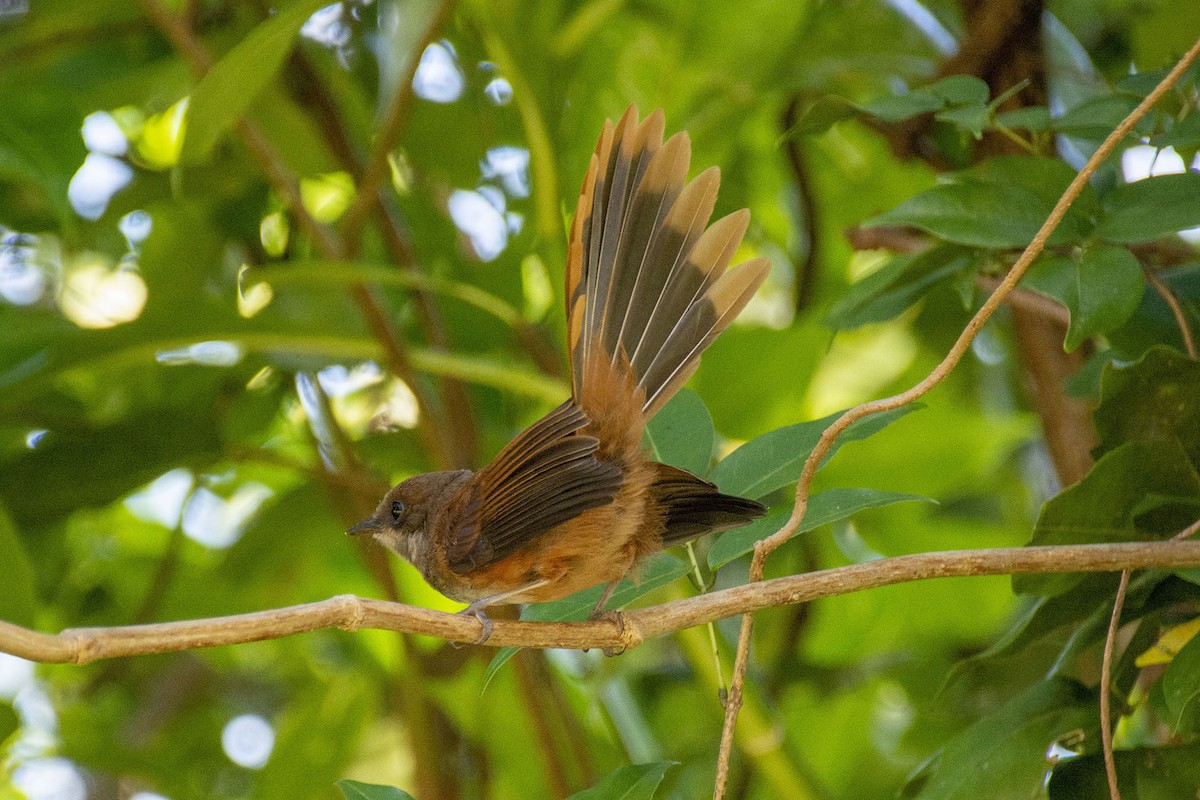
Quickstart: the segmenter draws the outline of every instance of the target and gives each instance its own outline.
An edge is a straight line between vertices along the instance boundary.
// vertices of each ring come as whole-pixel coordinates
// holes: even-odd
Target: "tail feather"
[[[726,270],[747,228],[748,212],[736,212],[709,226],[719,183],[719,170],[709,169],[685,185],[691,144],[683,132],[663,143],[664,117],[658,110],[639,123],[636,109],[631,106],[616,126],[605,124],[581,191],[568,252],[566,296],[573,393],[581,408],[590,413],[606,393],[599,384],[630,373],[642,397],[641,419],[649,419],[696,370],[701,353],[739,313],[767,275],[767,262],[762,258]]]
[[[714,485],[684,470],[663,464],[656,464],[656,477],[650,488],[664,514],[664,528],[661,538],[664,547],[677,546],[709,532],[719,532],[744,525],[765,514],[765,508],[756,501],[720,493]]]
[[[654,415],[687,381],[696,370],[703,352],[746,306],[769,271],[769,262],[764,258],[758,258],[743,264],[723,274],[701,300],[690,305],[661,348],[655,360],[644,372],[640,385],[647,389],[644,410],[645,419]]]

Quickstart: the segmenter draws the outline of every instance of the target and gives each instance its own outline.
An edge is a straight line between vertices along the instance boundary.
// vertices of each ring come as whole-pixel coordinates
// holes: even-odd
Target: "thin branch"
[[[1110,800],[1120,800],[1113,749],[1111,719],[1110,720],[1111,673],[1115,647],[1115,640],[1131,574],[1128,569],[1122,571],[1120,580],[1114,602],[1102,657],[1100,692],[1100,718],[1103,756],[1110,795]],[[1200,519],[1193,523],[1172,537],[1172,541],[1186,540],[1200,531]]]
[[[449,466],[454,460],[449,427],[432,418],[435,409],[411,365],[404,342],[367,286],[356,286],[351,289],[352,298],[363,314],[371,330],[382,346],[390,367],[413,390],[419,409],[418,431],[426,449],[438,466]],[[349,253],[344,240],[326,226],[315,220],[303,204],[297,179],[260,127],[250,120],[243,117],[235,124],[244,144],[255,158],[267,179],[324,257],[334,260],[345,260]],[[141,0],[141,5],[154,24],[171,42],[196,76],[202,76],[212,67],[213,59],[204,46],[187,26],[183,18],[169,10],[160,0]]]
[[[1188,52],[1150,93],[1116,128],[1094,152],[1057,202],[1047,219],[999,286],[969,322],[946,356],[927,377],[908,390],[892,397],[866,403],[849,410],[826,429],[806,461],[797,486],[795,504],[790,518],[781,530],[756,543],[749,576],[751,584],[762,580],[766,557],[796,533],[807,507],[810,487],[816,470],[838,436],[852,423],[869,415],[898,408],[922,396],[942,381],[959,362],[979,331],[1025,274],[1092,175],[1137,124],[1182,76],[1200,54],[1200,40],[1196,40]],[[753,630],[753,616],[749,613],[743,617],[732,682],[721,739],[714,790],[714,800],[723,799],[733,742],[733,730],[742,699],[742,689],[748,665],[750,640]]]
[[[1069,312],[1065,306],[1050,298],[1032,291],[1024,289],[1018,287],[1011,291],[1005,301],[1014,308],[1026,311],[1053,322],[1065,329],[1070,325],[1070,319]],[[980,275],[975,278],[976,286],[986,291],[993,292],[1000,286],[1000,279],[989,276]]]
[[[801,235],[801,257],[797,259],[794,295],[794,310],[798,315],[810,305],[816,288],[821,258],[821,240],[818,229],[818,211],[813,187],[804,154],[796,137],[788,137],[785,143],[785,152],[798,195],[799,207],[795,223]],[[781,124],[784,132],[789,131],[797,124],[801,101],[800,95],[794,95],[786,107]]]
[[[400,78],[396,91],[382,117],[370,155],[356,186],[356,197],[342,219],[343,235],[347,241],[356,241],[362,228],[378,201],[379,192],[389,171],[388,157],[401,135],[414,95],[412,84],[423,53],[438,35],[453,7],[453,0],[443,0],[431,17],[421,37],[416,41],[404,73]]]
[[[1102,747],[1106,776],[1111,800],[1121,800],[1118,787],[1113,746],[1113,736],[1111,724],[1111,696],[1112,664],[1120,618],[1131,574],[1128,569],[1121,572],[1105,642],[1101,667],[1100,690],[1100,718]]]
[[[1126,569],[1200,567],[1200,541],[1168,541],[964,550],[907,555],[768,580],[625,612],[623,632],[609,621],[561,623],[494,620],[494,630],[486,645],[546,648],[633,648],[647,639],[737,615],[861,590],[935,578],[1075,572],[1113,572]],[[58,634],[44,634],[0,620],[0,651],[42,663],[87,663],[101,659],[179,651],[265,640],[328,628],[355,630],[366,628],[417,633],[463,643],[477,642],[482,626],[474,617],[343,594],[319,602],[224,617],[141,625],[67,629]]]
[[[1187,355],[1194,360],[1198,358],[1196,346],[1185,311],[1177,296],[1157,275],[1153,270],[1143,264],[1142,269],[1148,283],[1154,288],[1167,304],[1175,319],[1180,332]]]

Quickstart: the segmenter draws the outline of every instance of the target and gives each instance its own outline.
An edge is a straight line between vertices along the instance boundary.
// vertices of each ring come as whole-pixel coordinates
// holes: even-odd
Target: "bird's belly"
[[[525,586],[530,588],[507,598],[504,603],[527,603],[557,600],[588,588],[618,580],[626,575],[644,555],[658,549],[661,523],[650,518],[641,493],[631,496],[623,490],[611,504],[589,510],[545,533],[536,544],[483,568],[460,576],[459,584],[445,594],[465,602],[478,600]]]

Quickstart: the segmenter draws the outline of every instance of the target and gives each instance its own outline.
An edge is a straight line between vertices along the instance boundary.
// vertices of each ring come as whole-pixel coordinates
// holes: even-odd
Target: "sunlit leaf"
[[[1167,707],[1173,717],[1167,721],[1174,731],[1178,729],[1184,714],[1200,694],[1200,639],[1193,637],[1171,660],[1163,676],[1163,692]]]
[[[346,800],[413,800],[411,795],[395,787],[364,783],[359,781],[345,779],[336,781],[336,785]]]
[[[319,8],[328,4],[323,0],[296,0],[261,24],[211,68],[192,93],[189,104],[181,156],[185,162],[198,162],[205,159],[219,140],[249,108],[259,94],[274,78],[292,48],[301,26]]]
[[[1184,623],[1174,626],[1163,632],[1154,646],[1139,655],[1136,661],[1136,666],[1142,668],[1157,664],[1169,664],[1179,653],[1200,631],[1200,616]]]

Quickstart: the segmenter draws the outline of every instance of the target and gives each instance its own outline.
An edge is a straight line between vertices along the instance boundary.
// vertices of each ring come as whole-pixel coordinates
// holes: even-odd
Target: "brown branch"
[[[811,303],[819,275],[821,248],[817,217],[818,213],[813,187],[803,152],[796,137],[788,137],[785,142],[785,153],[798,194],[799,204],[796,225],[802,236],[801,257],[796,259],[794,298],[794,310],[798,314],[804,311]],[[782,131],[789,131],[796,126],[802,101],[800,95],[794,95],[786,107],[782,121]]]
[[[342,218],[343,236],[349,241],[355,241],[378,200],[378,195],[389,170],[388,157],[399,138],[407,119],[414,95],[412,84],[423,52],[437,36],[453,8],[453,0],[443,0],[431,17],[420,39],[414,43],[414,48],[405,72],[400,79],[395,96],[391,100],[380,122],[371,154],[357,183],[355,200]]]
[[[1198,358],[1196,346],[1187,317],[1186,313],[1178,298],[1170,288],[1159,278],[1155,272],[1143,264],[1142,269],[1147,281],[1159,294],[1169,307],[1175,319],[1180,332],[1187,355],[1194,360]]]
[[[372,333],[379,340],[392,371],[408,384],[417,400],[419,409],[418,432],[436,465],[448,466],[454,462],[451,428],[432,417],[435,407],[411,365],[405,345],[381,306],[367,287],[359,285],[351,288],[352,298],[364,316]],[[334,260],[345,260],[349,254],[344,240],[326,226],[315,220],[303,204],[297,180],[261,128],[249,119],[243,118],[235,124],[244,144],[254,157],[268,180],[324,257]],[[203,76],[212,67],[213,59],[204,46],[193,34],[182,17],[168,10],[160,0],[141,0],[141,4],[154,24],[171,42],[197,76]]]
[[[1120,800],[1113,748],[1110,704],[1112,663],[1114,658],[1115,642],[1131,573],[1128,569],[1122,571],[1115,598],[1102,656],[1100,691],[1100,719],[1103,757],[1110,796],[1110,800]],[[1186,540],[1200,531],[1200,519],[1173,536],[1172,541]]]
[[[1106,775],[1111,800],[1120,800],[1113,747],[1111,720],[1111,696],[1112,664],[1120,619],[1131,574],[1128,569],[1121,572],[1105,642],[1101,666],[1100,691],[1100,717],[1102,748]]]
[[[826,429],[805,463],[796,490],[796,499],[792,514],[782,529],[756,544],[749,574],[750,585],[762,580],[766,557],[796,533],[807,508],[810,487],[817,468],[841,433],[854,422],[873,414],[898,408],[922,396],[942,381],[959,362],[982,327],[1025,274],[1092,175],[1136,125],[1180,78],[1200,54],[1200,40],[1197,40],[1187,53],[1163,79],[1099,146],[1056,203],[1047,219],[998,287],[969,322],[946,356],[927,377],[908,390],[892,397],[865,403],[849,410]],[[733,743],[733,730],[741,704],[753,625],[753,614],[746,614],[742,620],[731,688],[726,707],[726,717],[721,739],[714,789],[714,800],[720,800],[724,795]]]
[[[1071,396],[1067,391],[1065,377],[1078,373],[1092,349],[1090,342],[1068,353],[1063,346],[1068,326],[1054,318],[1013,303],[1012,325],[1021,359],[1026,387],[1042,428],[1043,439],[1060,486],[1073,485],[1083,478],[1092,467],[1091,451],[1097,442],[1097,435],[1091,420],[1091,403],[1085,399]]]
[[[1070,320],[1069,311],[1059,302],[1038,293],[1018,287],[1012,290],[1006,298],[1006,302],[1015,309],[1040,317],[1065,330],[1069,325]],[[990,276],[980,275],[975,278],[976,286],[990,293],[995,291],[1001,283],[1000,279]]]
[[[768,580],[625,612],[623,633],[610,621],[559,623],[497,620],[487,646],[590,649],[634,647],[647,639],[737,615],[861,590],[935,578],[1075,572],[1112,572],[1129,569],[1200,567],[1200,541],[1165,541],[965,550],[907,555]],[[223,617],[142,625],[67,629],[57,634],[42,633],[0,620],[0,650],[35,662],[83,664],[103,659],[188,650],[266,640],[328,628],[352,631],[367,628],[422,634],[462,643],[477,642],[482,629],[475,617],[448,613],[403,604],[342,595],[320,601],[270,610]]]

